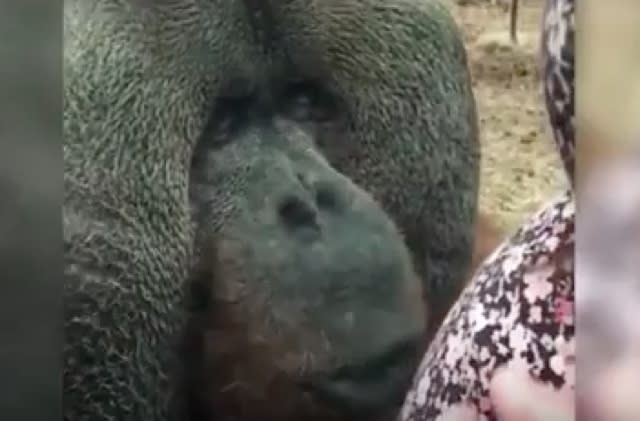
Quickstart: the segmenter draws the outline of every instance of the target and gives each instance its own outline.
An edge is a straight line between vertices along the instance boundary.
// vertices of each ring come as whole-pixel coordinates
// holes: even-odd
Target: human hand
[[[503,368],[496,371],[490,387],[490,398],[498,418],[502,421],[571,421],[575,420],[574,400],[573,393],[565,390],[559,391],[549,386],[534,380],[526,371],[515,368]]]
[[[575,417],[573,393],[557,390],[536,381],[523,369],[514,367],[497,369],[490,386],[490,399],[497,417],[501,421],[573,421]],[[469,405],[461,404],[454,407],[439,417],[436,421],[478,421],[480,417],[477,409]]]

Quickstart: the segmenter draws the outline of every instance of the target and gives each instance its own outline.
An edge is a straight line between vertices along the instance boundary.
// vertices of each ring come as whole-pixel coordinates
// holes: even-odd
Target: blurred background
[[[626,145],[639,140],[640,130],[640,3],[635,0],[579,0],[577,8],[577,20],[579,28],[577,32],[577,72],[578,98],[577,116],[580,126],[584,123],[607,138],[606,142],[612,147]]]
[[[61,220],[62,184],[62,3],[43,0],[0,0],[0,285],[0,418],[9,420],[18,419],[44,420],[61,419],[61,403],[62,303],[62,243]]]
[[[577,390],[583,404],[578,406],[578,419],[622,421],[640,420],[640,401],[636,398],[640,383],[640,255],[640,2],[633,0],[578,0],[577,5],[577,93],[578,173],[585,184],[578,197],[576,268],[577,344]]]

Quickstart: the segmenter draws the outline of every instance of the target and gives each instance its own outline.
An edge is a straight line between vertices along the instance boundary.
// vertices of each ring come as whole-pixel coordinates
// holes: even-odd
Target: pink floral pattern
[[[461,402],[471,402],[482,413],[481,420],[496,420],[489,397],[490,380],[495,369],[508,363],[525,364],[532,376],[557,388],[574,388],[575,357],[573,303],[574,291],[573,272],[575,207],[572,192],[566,192],[554,200],[522,227],[481,267],[449,313],[421,363],[413,386],[406,399],[401,416],[402,420],[435,420],[448,407]]]

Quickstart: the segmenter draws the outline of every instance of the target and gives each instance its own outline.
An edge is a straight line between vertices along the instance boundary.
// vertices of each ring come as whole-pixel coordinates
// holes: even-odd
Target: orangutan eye
[[[285,98],[285,114],[296,121],[305,122],[325,122],[331,119],[335,113],[336,107],[336,103],[331,94],[324,90],[319,84],[312,82],[302,82],[293,85],[288,88]]]
[[[227,97],[219,98],[216,104],[208,132],[211,137],[210,142],[211,146],[220,147],[226,145],[234,138],[240,128],[246,125],[249,114],[249,109],[253,102],[253,97],[249,96],[243,97]]]
[[[299,93],[291,99],[288,105],[289,107],[289,116],[295,120],[301,121],[305,121],[312,120],[313,112],[313,100],[305,93]]]

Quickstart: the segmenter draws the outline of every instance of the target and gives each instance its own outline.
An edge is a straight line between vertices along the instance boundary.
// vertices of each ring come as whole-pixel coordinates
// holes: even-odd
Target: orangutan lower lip
[[[306,386],[314,396],[355,414],[372,413],[378,414],[382,412],[395,410],[402,404],[418,360],[418,338],[412,338],[398,342],[393,346],[389,350],[371,358],[361,364],[341,367],[328,375],[311,382]]]

